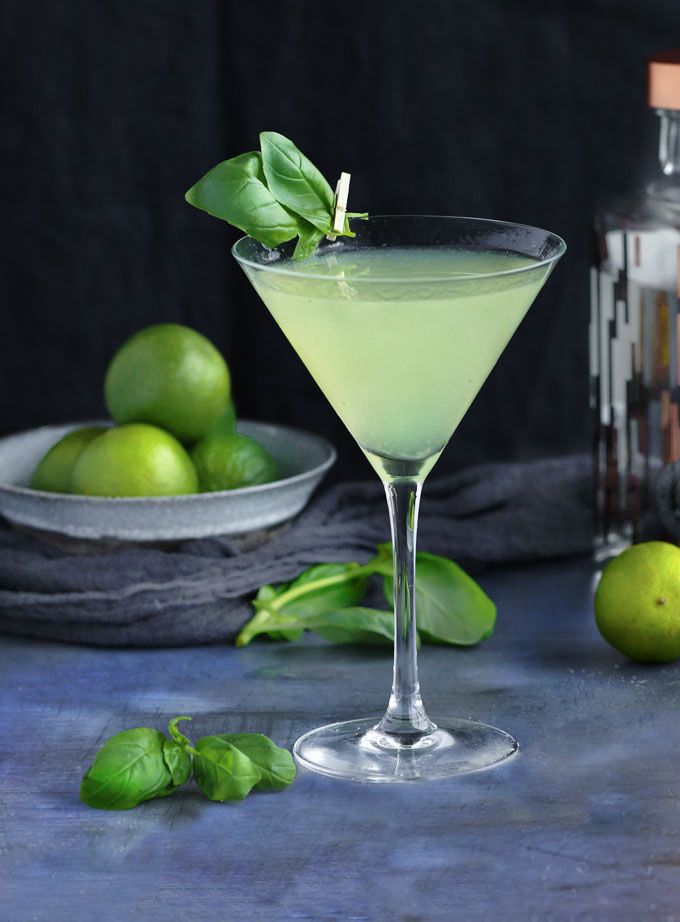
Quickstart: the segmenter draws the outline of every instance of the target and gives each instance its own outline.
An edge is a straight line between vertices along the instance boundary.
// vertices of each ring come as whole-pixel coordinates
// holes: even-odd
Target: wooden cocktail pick
[[[342,232],[344,228],[348,199],[351,174],[346,172],[342,172],[336,186],[336,202],[333,220],[333,233],[326,236],[328,240],[333,241],[336,239],[336,235]]]

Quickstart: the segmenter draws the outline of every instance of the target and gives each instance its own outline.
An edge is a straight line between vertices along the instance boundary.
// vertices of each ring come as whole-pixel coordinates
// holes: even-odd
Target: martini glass
[[[313,257],[293,262],[291,243],[269,250],[248,236],[236,242],[233,252],[258,294],[382,480],[387,497],[393,543],[395,632],[393,686],[383,719],[361,718],[327,725],[302,735],[293,750],[300,764],[321,774],[364,781],[409,781],[439,778],[487,769],[515,754],[518,743],[506,732],[487,725],[450,716],[429,718],[423,706],[417,672],[415,565],[417,519],[422,484],[566,246],[552,233],[525,225],[472,218],[432,216],[376,216],[353,224],[357,237],[324,242]]]

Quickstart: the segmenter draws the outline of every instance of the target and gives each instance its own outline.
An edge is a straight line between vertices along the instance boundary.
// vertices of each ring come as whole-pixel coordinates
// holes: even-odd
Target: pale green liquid
[[[294,276],[250,269],[249,275],[266,306],[380,476],[426,476],[462,418],[547,277],[549,268],[517,255],[442,247],[339,249],[335,255],[327,250],[301,263],[275,263],[276,268],[292,270]],[[490,278],[483,276],[533,265],[534,270]],[[322,275],[344,276],[341,280],[318,278]],[[482,278],[464,278],[472,272]]]

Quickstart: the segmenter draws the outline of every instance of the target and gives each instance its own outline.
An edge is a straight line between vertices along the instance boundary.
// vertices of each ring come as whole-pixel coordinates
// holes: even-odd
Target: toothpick
[[[332,227],[333,233],[327,235],[327,239],[331,241],[335,241],[337,234],[341,234],[344,229],[346,211],[347,207],[351,174],[346,172],[342,172],[336,186],[336,203]]]

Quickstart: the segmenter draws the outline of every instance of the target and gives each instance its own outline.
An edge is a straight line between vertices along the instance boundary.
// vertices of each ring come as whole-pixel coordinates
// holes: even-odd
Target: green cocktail
[[[512,254],[437,246],[430,247],[358,248],[346,243],[328,247],[293,266],[294,276],[276,272],[255,272],[250,276],[260,296],[331,404],[383,479],[407,465],[411,475],[424,479],[448,441],[542,285],[549,269],[536,267],[536,260]],[[423,277],[434,281],[423,286]]]
[[[489,768],[517,752],[517,742],[506,733],[478,722],[449,717],[429,719],[422,702],[417,673],[415,593],[415,553],[418,506],[423,481],[566,247],[559,237],[536,228],[481,219],[410,216],[378,216],[353,224],[357,237],[324,243],[307,259],[292,259],[293,244],[268,248],[246,236],[232,250],[265,304],[383,481],[388,501],[394,551],[395,621],[394,681],[387,711],[381,720],[366,718],[328,725],[303,735],[294,746],[297,759],[308,768],[328,775],[371,781],[427,780]]]

